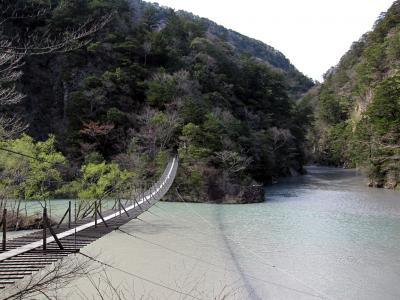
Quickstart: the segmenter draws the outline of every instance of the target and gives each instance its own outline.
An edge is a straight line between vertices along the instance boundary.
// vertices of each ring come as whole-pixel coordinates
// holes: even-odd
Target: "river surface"
[[[91,280],[85,278],[74,281],[69,287],[62,290],[59,295],[68,295],[69,299],[80,299],[84,296],[98,300],[94,286],[101,286],[103,298],[112,300],[109,285],[104,283],[108,277],[116,289],[124,292],[128,299],[189,299],[193,296],[199,299],[385,299],[400,299],[400,192],[367,188],[365,179],[355,171],[315,167],[308,167],[308,175],[287,179],[273,186],[266,187],[265,203],[250,205],[229,205],[161,203],[134,221],[122,227],[124,232],[116,231],[81,250],[119,269],[106,268],[105,273],[93,274]]]

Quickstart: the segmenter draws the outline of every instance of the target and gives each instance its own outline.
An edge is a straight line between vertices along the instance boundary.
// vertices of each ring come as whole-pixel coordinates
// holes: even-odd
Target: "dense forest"
[[[400,75],[399,71],[400,61],[400,1],[395,1],[387,13],[382,14],[376,22],[372,31],[364,35],[359,41],[354,43],[349,51],[343,56],[338,65],[330,70],[325,74],[324,83],[317,86],[308,93],[302,101],[301,105],[316,107],[315,124],[309,135],[310,147],[316,162],[327,165],[364,168],[370,177],[370,186],[392,188],[399,188],[400,178]]]
[[[28,28],[31,34],[40,36],[49,32],[59,32],[90,19],[112,12],[111,20],[86,43],[73,51],[28,56],[21,67],[22,75],[16,86],[25,96],[19,104],[0,106],[2,116],[16,115],[29,126],[22,135],[6,136],[7,128],[0,128],[2,147],[46,159],[64,167],[47,170],[39,162],[27,161],[23,164],[24,173],[19,171],[22,159],[15,158],[12,153],[0,153],[0,167],[4,178],[12,178],[1,183],[16,187],[13,191],[15,196],[25,198],[62,197],[95,197],[117,178],[126,184],[135,180],[139,182],[158,175],[171,153],[179,153],[180,165],[172,199],[189,201],[248,202],[263,200],[263,191],[252,187],[274,181],[278,177],[301,173],[305,162],[304,143],[313,110],[307,105],[297,105],[296,101],[313,85],[312,81],[303,75],[278,51],[266,45],[219,26],[209,20],[136,0],[53,0],[51,10],[31,18],[7,19],[2,35],[23,37]],[[23,174],[15,180],[15,173]]]

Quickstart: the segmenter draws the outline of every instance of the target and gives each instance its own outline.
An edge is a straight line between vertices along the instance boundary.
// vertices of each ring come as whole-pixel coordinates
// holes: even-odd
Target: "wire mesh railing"
[[[93,208],[82,218],[78,219],[77,206],[77,200],[53,200],[47,201],[42,214],[41,226],[43,229],[43,249],[47,243],[57,241],[59,235],[66,237],[61,231],[54,232],[52,227],[61,228],[65,232],[69,231],[68,235],[76,234],[78,228],[83,230],[92,226],[96,226],[102,223],[106,225],[107,221],[125,214],[130,217],[129,211],[134,210],[139,210],[139,212],[144,212],[161,199],[169,190],[175,178],[178,166],[178,158],[175,157],[168,162],[167,166],[157,182],[138,187],[134,187],[131,196],[127,199],[102,199],[93,201]],[[43,206],[43,203],[33,202],[24,205],[25,214],[36,214],[40,218],[40,211],[36,210],[38,205]],[[7,247],[3,247],[3,253]],[[4,233],[6,226],[3,226]],[[74,232],[70,231],[73,227]],[[0,253],[0,262],[2,257]]]

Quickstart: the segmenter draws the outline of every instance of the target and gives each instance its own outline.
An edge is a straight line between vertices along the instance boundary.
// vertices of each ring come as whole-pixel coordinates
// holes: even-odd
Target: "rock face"
[[[243,203],[256,203],[263,202],[264,200],[265,193],[263,185],[250,185],[252,186],[245,187],[243,191],[242,198]]]
[[[265,195],[264,186],[255,182],[248,185],[241,185],[239,180],[232,179],[228,179],[220,172],[216,170],[207,170],[206,175],[208,179],[205,188],[198,189],[202,192],[183,190],[178,187],[172,188],[170,193],[162,200],[169,202],[190,202],[201,203],[205,202],[223,204],[242,204],[259,203],[265,201]]]
[[[137,23],[140,18],[142,17],[143,11],[143,7],[142,9],[143,3],[143,1],[141,0],[128,0],[128,3],[131,14],[132,20],[132,22]]]
[[[384,187],[388,189],[395,189],[399,187],[400,177],[400,172],[392,171],[387,173],[386,181]]]
[[[162,200],[168,202],[187,202],[202,203],[206,202],[222,204],[243,204],[260,203],[265,201],[265,195],[264,186],[262,185],[255,184],[247,186],[241,186],[237,184],[228,184],[225,192],[220,188],[214,186],[209,188],[209,195],[203,195],[203,197],[195,196],[194,195],[189,198],[185,199],[177,192],[173,191]]]
[[[306,95],[300,103],[314,110],[315,121],[314,126],[310,131],[310,152],[312,161],[318,164],[349,168],[361,168],[365,170],[370,180],[369,186],[379,188],[398,189],[400,185],[399,159],[400,153],[398,145],[400,138],[399,124],[400,116],[400,80],[399,71],[400,53],[399,49],[400,23],[400,1],[396,0],[386,13],[382,13],[371,31],[365,34],[355,43],[351,47],[335,67],[331,68],[324,76],[324,82],[319,84]]]
[[[264,201],[264,187],[261,185],[256,185],[244,186],[234,185],[237,187],[233,190],[229,191],[224,195],[222,199],[222,203],[229,204],[240,204],[259,203]]]
[[[234,204],[259,203],[264,201],[264,186],[256,184],[252,184],[247,186],[243,186],[239,184],[233,183],[227,182],[229,183],[222,184],[218,186],[214,185],[210,185],[208,190],[209,194],[208,197],[212,200],[217,203]]]

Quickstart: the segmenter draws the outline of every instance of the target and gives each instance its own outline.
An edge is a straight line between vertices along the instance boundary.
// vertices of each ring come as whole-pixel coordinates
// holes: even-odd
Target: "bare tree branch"
[[[18,91],[15,86],[16,82],[22,75],[21,67],[24,65],[23,59],[28,56],[72,51],[81,48],[89,43],[92,39],[93,35],[105,26],[113,16],[113,12],[98,18],[89,17],[87,21],[73,28],[67,28],[60,33],[55,34],[50,31],[41,34],[30,32],[25,39],[19,34],[11,38],[5,34],[5,27],[8,21],[19,19],[30,19],[42,17],[50,12],[52,8],[51,5],[39,4],[31,2],[27,2],[20,4],[13,0],[0,1],[0,107],[7,105],[14,105],[21,102],[25,95]],[[9,119],[2,116],[0,119],[0,138],[5,138],[13,136],[17,133],[23,131],[27,127],[14,118]],[[15,124],[16,128],[11,127]]]
[[[32,298],[40,294],[50,299],[52,299],[51,295],[59,289],[64,287],[77,278],[84,277],[91,273],[95,272],[101,269],[93,264],[91,260],[75,256],[62,259],[56,262],[48,268],[29,277],[27,281],[22,281],[13,287],[13,290],[5,294],[3,299],[21,299]]]

